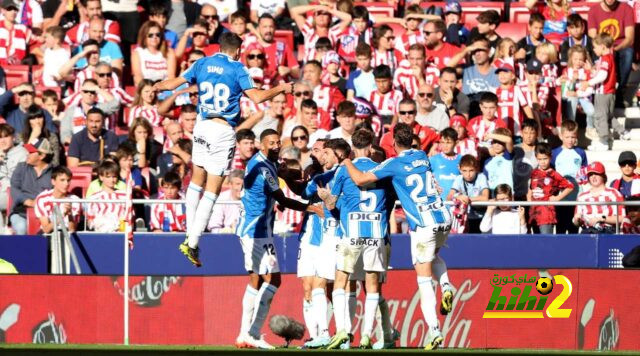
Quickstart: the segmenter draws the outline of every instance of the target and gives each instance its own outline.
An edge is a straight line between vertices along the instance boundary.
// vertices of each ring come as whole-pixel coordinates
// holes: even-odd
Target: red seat
[[[394,7],[385,2],[358,2],[353,5],[360,5],[366,7],[370,15],[374,15],[390,17],[394,17],[394,11],[395,11]]]
[[[518,41],[527,35],[527,31],[528,25],[527,23],[516,23],[510,22],[508,23],[501,23],[496,30],[498,35],[503,38],[510,38],[517,42]]]
[[[38,235],[41,229],[41,225],[39,219],[36,217],[34,208],[27,208],[27,235]]]
[[[276,30],[274,34],[274,38],[277,40],[283,41],[288,48],[294,49],[294,38],[293,31],[289,30]]]
[[[530,16],[530,10],[522,3],[512,2],[510,6],[509,17],[509,23],[528,23]],[[592,4],[587,2],[573,2],[571,8],[574,11],[582,16],[586,20],[588,20],[588,13]]]
[[[10,72],[5,70],[6,80],[7,90],[8,90],[12,89],[20,84],[24,83],[29,81],[29,73],[27,72]]]
[[[482,2],[477,2],[461,2],[462,10],[462,20],[466,27],[469,28],[475,27],[477,23],[477,18],[479,14],[485,11],[489,10],[493,10],[497,11],[501,16],[504,11],[504,2],[494,2],[490,1]],[[423,8],[427,8],[431,6],[441,7],[444,11],[445,2],[428,2],[424,1],[419,5]]]
[[[89,185],[92,180],[92,173],[93,169],[89,166],[84,166],[80,167],[71,168],[72,178],[70,183],[69,192],[81,198],[84,197]]]

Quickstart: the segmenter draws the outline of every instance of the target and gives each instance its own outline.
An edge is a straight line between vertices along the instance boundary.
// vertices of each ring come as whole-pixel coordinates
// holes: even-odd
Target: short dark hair
[[[336,110],[336,115],[339,116],[346,116],[355,117],[356,115],[356,108],[354,103],[346,100],[339,103]]]
[[[160,3],[151,3],[149,7],[149,16],[163,16],[168,17],[168,12],[167,8]]]
[[[59,97],[56,91],[52,89],[45,89],[42,93],[42,100],[44,101],[47,99],[59,100]]]
[[[115,152],[115,157],[118,161],[123,158],[130,156],[133,157],[137,153],[137,149],[135,145],[135,144],[128,143],[131,141],[126,141],[121,144],[120,144]]]
[[[238,19],[242,19],[245,23],[247,22],[247,18],[246,17],[242,11],[239,10],[229,15],[229,17],[228,22],[231,23]]]
[[[422,55],[426,55],[426,52],[425,47],[423,44],[419,43],[415,43],[409,47],[408,51],[417,51],[421,53]]]
[[[567,131],[572,132],[577,131],[578,127],[577,123],[574,121],[570,120],[566,120],[562,122],[561,127],[561,132]]]
[[[333,150],[336,154],[337,156],[337,151],[343,152],[342,153],[342,157],[345,158],[349,156],[351,152],[351,147],[347,141],[341,138],[337,138],[333,139],[329,139],[325,144],[325,148],[328,148]]]
[[[193,113],[197,112],[197,108],[195,105],[191,104],[185,104],[181,106],[181,113]]]
[[[352,143],[354,148],[358,149],[362,149],[373,144],[373,142],[374,136],[372,132],[367,130],[359,130],[355,131],[352,137]]]
[[[486,10],[478,15],[477,20],[478,22],[483,24],[487,23],[491,25],[496,25],[497,27],[500,23],[500,17],[499,13],[495,10]]]
[[[372,145],[371,150],[371,154],[370,158],[375,162],[380,163],[387,159],[386,154],[386,153],[383,148],[377,145]]]
[[[383,64],[376,66],[373,70],[373,74],[375,79],[388,79],[392,78],[391,70],[389,66],[384,64]]]
[[[403,105],[413,105],[415,109],[417,106],[415,101],[409,97],[405,97],[399,102],[398,106]]]
[[[192,150],[193,144],[191,139],[187,138],[181,138],[177,140],[176,145],[183,151],[188,153],[192,152]]]
[[[239,49],[242,44],[242,40],[239,36],[232,32],[224,32],[220,37],[220,52],[233,52]]]
[[[360,42],[356,47],[356,56],[365,56],[369,58],[371,58],[372,54],[371,46],[369,45],[365,42]]]
[[[533,25],[535,23],[540,23],[544,24],[545,20],[544,16],[538,12],[535,12],[531,14],[528,22],[529,25]]]
[[[318,108],[317,103],[312,99],[304,99],[301,103],[301,109],[304,108],[314,109],[317,110]]]
[[[368,9],[364,6],[358,5],[353,8],[353,19],[362,19],[366,21],[369,21],[369,13]]]
[[[60,165],[55,167],[53,167],[51,175],[51,179],[54,180],[59,176],[61,175],[65,175],[69,178],[70,178],[72,177],[72,173],[70,169],[65,166]]]
[[[91,45],[99,46],[99,44],[96,40],[92,39],[88,39],[82,43],[82,47],[84,48]]]
[[[279,135],[278,131],[277,131],[273,129],[267,129],[263,131],[260,136],[260,141],[262,141],[267,137],[273,135]]]
[[[447,30],[447,28],[445,22],[439,19],[433,19],[435,20],[430,20],[426,23],[431,23],[434,25],[435,31],[435,32],[439,32],[443,34],[445,34]]]
[[[256,136],[254,132],[250,129],[242,129],[236,132],[236,142],[240,142],[245,139],[250,140],[255,140]]]
[[[100,109],[96,107],[92,107],[94,108],[89,109],[86,114],[86,117],[89,117],[89,115],[94,114],[99,114],[104,120],[105,115],[103,111]]]
[[[513,196],[513,192],[511,186],[510,186],[507,184],[500,184],[495,188],[494,192],[494,196],[496,196],[499,194],[505,194],[509,196],[510,198],[510,200]]]
[[[532,119],[525,119],[522,124],[521,129],[522,130],[525,128],[530,128],[536,131],[537,132],[539,128],[539,125],[537,121]]]
[[[0,135],[2,135],[4,137],[9,136],[13,136],[15,133],[15,129],[10,125],[6,123],[0,123]]]
[[[535,147],[535,154],[538,155],[538,154],[545,155],[551,157],[552,153],[551,148],[548,144],[544,142],[539,142],[541,143],[537,143]]]
[[[398,123],[394,128],[394,133],[393,137],[396,145],[402,148],[411,148],[413,141],[413,136],[414,134],[412,129],[409,125],[402,123]]]
[[[446,73],[453,74],[457,77],[457,72],[455,68],[451,67],[443,67],[445,68],[441,69],[440,76],[441,77]]]
[[[99,164],[97,170],[98,176],[103,176],[108,174],[112,174],[116,176],[119,176],[120,170],[119,164],[113,160],[111,159],[103,159]]]
[[[584,20],[580,14],[576,13],[572,14],[567,17],[567,27],[575,27],[584,26]]]
[[[476,169],[478,169],[478,161],[476,157],[470,154],[465,154],[467,155],[462,156],[460,160],[459,165],[461,168],[464,167],[472,167]]]
[[[333,46],[330,39],[327,37],[321,37],[316,41],[315,48],[317,50],[327,50],[325,51],[331,50]]]
[[[307,62],[306,62],[304,66],[308,66],[309,65],[314,66],[320,70],[322,70],[322,65],[319,61],[315,60],[311,60]]]
[[[491,92],[483,92],[480,97],[479,103],[492,103],[497,104],[498,102],[498,98],[496,94]]]
[[[170,185],[177,188],[177,189],[181,189],[182,185],[182,180],[176,172],[170,171],[166,173],[162,179],[162,185]]]
[[[275,19],[271,14],[267,13],[263,13],[258,19],[258,24],[264,19],[268,19],[274,22],[275,24]]]
[[[446,127],[448,128],[443,129],[440,133],[441,138],[447,138],[457,142],[458,139],[458,135],[456,130],[450,127]]]

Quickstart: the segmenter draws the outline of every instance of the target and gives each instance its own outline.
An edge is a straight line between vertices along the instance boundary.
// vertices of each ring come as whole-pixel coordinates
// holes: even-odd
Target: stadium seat
[[[292,49],[292,51],[295,47],[294,46],[294,38],[293,31],[289,30],[276,30],[274,35],[274,39],[284,41],[287,47]]]
[[[353,5],[360,5],[366,7],[370,14],[371,15],[383,16],[390,17],[394,17],[394,7],[385,2],[358,2]]]
[[[5,72],[7,89],[11,89],[20,84],[29,81],[29,73],[28,66],[22,65],[8,65],[3,68]]]
[[[73,194],[81,198],[84,197],[89,185],[92,180],[92,167],[85,166],[79,167],[71,168],[72,174],[72,179],[70,183],[69,191]]]
[[[477,18],[479,14],[487,10],[496,10],[501,16],[504,11],[504,2],[496,2],[486,1],[478,2],[472,1],[474,2],[461,2],[462,10],[462,19],[465,26],[469,28],[474,27],[477,23]],[[431,6],[442,7],[440,8],[444,9],[446,2],[428,2],[424,1],[419,5],[423,8],[427,8]]]
[[[509,19],[509,23],[528,23],[530,15],[530,10],[522,3],[514,2],[510,4]],[[588,13],[592,4],[588,2],[573,2],[571,8],[574,11],[582,16],[586,20],[588,20]]]
[[[508,23],[501,23],[496,30],[498,35],[503,38],[510,38],[517,42],[519,40],[527,35],[527,31],[528,23],[516,23],[510,22]]]
[[[28,209],[27,207],[27,235],[37,235],[41,229],[41,225],[39,219],[36,217],[34,208],[29,207]]]

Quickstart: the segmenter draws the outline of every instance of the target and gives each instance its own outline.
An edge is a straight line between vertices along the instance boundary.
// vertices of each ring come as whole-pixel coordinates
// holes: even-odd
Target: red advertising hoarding
[[[527,348],[640,350],[640,339],[636,336],[640,327],[640,319],[632,301],[640,281],[640,272],[623,270],[453,270],[449,274],[456,289],[453,311],[446,317],[440,316],[440,324],[445,337],[444,347],[487,348]],[[122,343],[123,337],[122,278],[98,276],[0,276],[0,343]],[[239,330],[242,298],[247,281],[246,277],[193,277],[148,276],[130,278],[130,342],[134,344],[232,344]],[[543,318],[533,319],[483,318],[494,288],[490,282],[497,276],[537,276],[545,274],[566,276],[572,284],[572,292],[561,308],[572,309],[569,318],[550,318],[545,314]],[[422,346],[428,329],[422,315],[414,271],[392,271],[382,293],[388,301],[392,323],[401,333],[400,346]],[[271,315],[284,314],[302,321],[302,290],[300,282],[292,275],[286,275],[272,305]],[[354,326],[356,333],[362,325],[364,295],[360,290]],[[563,290],[562,286],[555,285],[545,305],[546,310]],[[282,343],[264,327],[266,338],[275,344]],[[533,295],[540,296],[533,286]],[[510,296],[506,288],[502,295]]]

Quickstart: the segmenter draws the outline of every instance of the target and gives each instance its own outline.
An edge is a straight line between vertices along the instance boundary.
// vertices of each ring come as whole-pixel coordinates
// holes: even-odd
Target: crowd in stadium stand
[[[133,177],[135,198],[181,199],[190,179],[192,135],[197,116],[198,90],[185,85],[172,92],[154,92],[154,83],[178,76],[197,60],[218,52],[220,34],[231,30],[243,39],[240,57],[257,87],[267,88],[284,81],[296,81],[292,95],[281,94],[259,105],[244,97],[233,165],[222,201],[240,200],[244,165],[256,150],[257,138],[264,129],[278,129],[284,142],[280,164],[302,176],[324,170],[323,145],[330,138],[349,139],[356,130],[372,130],[379,142],[373,153],[382,159],[394,156],[393,129],[398,121],[413,126],[415,135],[413,148],[427,151],[443,198],[453,202],[457,233],[614,233],[618,224],[623,233],[637,233],[640,219],[636,207],[590,205],[553,207],[553,201],[631,201],[640,196],[640,177],[635,153],[626,150],[619,155],[620,177],[607,177],[603,163],[589,161],[585,151],[609,151],[613,139],[630,140],[630,132],[611,123],[614,109],[631,105],[622,97],[638,52],[634,50],[636,4],[608,0],[592,3],[589,12],[579,14],[572,9],[579,2],[525,0],[521,5],[528,10],[518,38],[498,35],[500,26],[518,24],[507,12],[488,9],[468,17],[459,2],[436,3],[407,0],[372,3],[343,0],[306,1],[164,0],[2,0],[0,29],[0,203],[6,233],[51,232],[53,198],[84,197],[95,199],[123,199],[127,177]],[[61,204],[61,214],[71,232],[85,228],[102,232],[121,231],[124,204]],[[137,228],[153,231],[185,231],[184,207],[180,204],[156,204],[136,208]],[[208,228],[214,232],[233,233],[241,206],[217,204]],[[278,208],[277,233],[298,231],[303,214]],[[550,205],[525,208],[473,206],[477,201],[547,201]],[[402,211],[396,210],[392,232],[407,231]],[[299,198],[281,182],[287,197]]]

